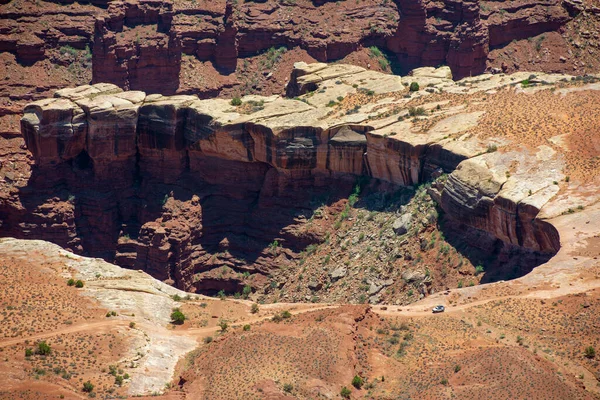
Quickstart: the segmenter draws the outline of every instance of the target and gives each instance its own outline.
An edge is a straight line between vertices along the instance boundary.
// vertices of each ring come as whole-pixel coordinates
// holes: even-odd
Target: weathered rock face
[[[261,280],[309,244],[320,240],[319,233],[301,229],[313,209],[309,204],[317,193],[328,193],[332,198],[348,192],[358,177],[364,176],[396,185],[417,185],[445,172],[451,175],[432,192],[449,217],[492,238],[490,243],[548,255],[556,252],[560,246],[557,231],[536,215],[559,191],[554,183],[562,178],[562,161],[547,147],[523,151],[486,152],[487,143],[464,133],[476,127],[485,111],[465,111],[462,105],[444,108],[437,102],[406,110],[411,97],[424,97],[441,90],[457,95],[499,91],[525,79],[530,73],[451,81],[448,67],[416,69],[409,78],[372,73],[353,66],[298,63],[290,85],[298,94],[316,88],[296,99],[247,96],[238,107],[223,99],[201,100],[194,96],[147,95],[138,91],[123,92],[114,85],[102,84],[62,90],[52,99],[40,100],[27,106],[21,122],[23,135],[36,163],[29,186],[20,194],[23,208],[0,215],[2,233],[23,237],[47,237],[42,225],[50,227],[51,240],[70,248],[116,260],[120,265],[147,270],[159,279],[171,281],[180,287],[202,291],[240,290],[244,283],[236,273],[252,272]],[[330,107],[331,100],[369,96],[369,101],[348,111]],[[63,205],[64,212],[45,215],[38,207],[44,197],[53,197]],[[409,95],[405,84],[415,81],[427,89]],[[549,84],[564,79],[565,75],[538,75]],[[275,240],[285,245],[281,251],[267,245]],[[426,117],[410,119],[415,112]],[[217,269],[227,265],[229,272]]]
[[[126,0],[122,1],[92,1],[82,5],[65,2],[50,2],[34,7],[7,4],[0,6],[4,27],[0,28],[0,51],[12,53],[23,66],[46,60],[67,67],[67,59],[56,54],[67,48],[83,50],[89,48],[94,82],[111,82],[124,89],[173,94],[180,89],[182,55],[194,56],[198,61],[212,61],[217,70],[226,75],[236,71],[238,59],[255,55],[273,47],[301,48],[317,60],[324,62],[340,59],[363,47],[377,45],[396,59],[403,73],[420,66],[449,65],[455,78],[479,74],[487,68],[489,51],[504,46],[514,40],[522,40],[547,32],[555,32],[564,27],[584,6],[573,8],[574,3],[551,0],[543,3],[527,0],[509,3],[468,1],[460,2],[452,1],[432,2],[420,0],[366,0],[358,4],[350,2],[316,2],[300,0],[283,4],[273,0],[262,2],[237,2],[220,0],[215,2],[173,2],[169,0]],[[565,64],[564,70],[571,70],[572,64]],[[208,88],[190,88],[200,91]]]

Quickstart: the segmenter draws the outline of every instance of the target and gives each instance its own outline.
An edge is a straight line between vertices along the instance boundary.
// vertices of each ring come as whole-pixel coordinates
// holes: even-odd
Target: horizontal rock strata
[[[165,96],[134,91],[124,92],[112,84],[99,84],[58,91],[54,97],[28,104],[21,122],[23,136],[37,164],[32,179],[47,190],[77,190],[80,198],[68,199],[67,211],[51,226],[62,227],[50,240],[88,252],[115,258],[120,265],[145,269],[160,279],[175,281],[179,286],[201,290],[239,290],[240,281],[210,274],[212,254],[224,249],[236,256],[227,263],[236,270],[266,273],[292,255],[283,251],[275,258],[266,247],[275,236],[297,251],[318,238],[294,228],[302,225],[302,209],[316,191],[348,190],[360,175],[401,186],[416,185],[447,172],[446,183],[431,190],[449,217],[513,247],[548,254],[556,252],[561,244],[555,228],[536,217],[547,202],[558,193],[554,182],[563,178],[561,160],[548,148],[488,152],[488,142],[463,133],[477,126],[484,112],[425,103],[422,108],[428,116],[410,119],[415,110],[406,108],[407,102],[442,91],[459,96],[511,88],[530,74],[490,75],[453,82],[449,68],[421,68],[406,77],[374,73],[354,66],[298,63],[288,86],[293,98],[246,96],[238,106],[225,99],[200,100],[194,96]],[[3,233],[34,238],[42,233],[30,230],[37,224],[21,210],[3,219]],[[330,105],[361,94],[373,100],[351,109]],[[550,84],[569,77],[558,75],[538,75],[538,79]],[[410,94],[408,85],[416,81],[423,90]],[[424,130],[418,123],[428,120],[434,121]],[[171,198],[184,201],[174,207]]]

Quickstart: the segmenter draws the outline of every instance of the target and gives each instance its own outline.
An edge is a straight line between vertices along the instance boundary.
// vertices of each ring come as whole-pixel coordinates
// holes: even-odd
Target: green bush
[[[123,384],[123,380],[124,380],[123,376],[119,375],[118,374],[115,378],[115,384],[118,384],[116,385],[121,386]]]
[[[412,82],[410,85],[409,89],[412,93],[413,92],[419,91],[420,88],[418,83],[416,82]]]
[[[94,385],[89,381],[85,381],[87,382],[83,383],[83,391],[89,393],[93,391],[94,387]]]
[[[348,399],[349,399],[351,394],[351,390],[344,386],[341,390],[340,394],[343,398]]]
[[[251,313],[254,314],[255,314],[259,312],[259,308],[258,304],[254,303],[253,303],[251,307]]]
[[[240,106],[242,103],[241,99],[239,97],[235,97],[231,100],[230,104],[234,106]]]
[[[247,324],[243,326],[243,331],[249,331],[251,328],[251,326]]]
[[[33,352],[31,348],[26,348],[25,351],[25,356],[28,357],[32,356],[33,354]]]
[[[223,321],[220,321],[218,325],[220,327],[221,331],[222,332],[226,332],[229,326],[227,322]]]
[[[585,357],[590,358],[590,359],[595,357],[596,354],[595,349],[593,346],[587,346],[584,351]]]
[[[357,375],[356,374],[352,380],[352,384],[355,388],[360,389],[364,383],[362,378],[359,376]]]
[[[74,286],[75,284],[75,280],[71,278],[71,279],[68,280],[67,283],[68,286]]]
[[[281,313],[281,317],[285,319],[287,319],[291,318],[292,314],[288,311],[286,310]]]
[[[51,347],[44,341],[40,341],[38,344],[38,346],[37,353],[41,355],[47,355],[51,353]]]
[[[177,294],[173,295],[172,298],[173,300],[178,302],[181,301],[181,297]]]
[[[455,364],[454,371],[456,373],[457,373],[461,370],[461,366],[457,364],[456,366]]]
[[[79,280],[77,280],[75,284],[75,287],[78,288],[82,288],[84,285],[83,281]]]
[[[244,299],[247,299],[252,292],[252,287],[249,285],[245,285],[242,292],[242,295]]]
[[[293,390],[293,386],[291,384],[287,383],[288,384],[284,384],[283,389],[284,391],[288,393],[292,391]]]
[[[181,312],[179,308],[175,308],[171,314],[171,319],[173,324],[179,325],[183,324],[186,319],[185,315]]]
[[[426,114],[426,110],[422,107],[414,108],[416,107],[410,107],[408,111],[410,116],[421,116]]]
[[[204,338],[204,343],[207,344],[211,343],[213,340],[214,339],[210,336],[208,336]]]

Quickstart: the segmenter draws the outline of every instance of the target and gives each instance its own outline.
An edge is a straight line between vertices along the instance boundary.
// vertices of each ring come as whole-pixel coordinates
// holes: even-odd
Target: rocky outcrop
[[[489,151],[488,143],[471,134],[486,111],[422,102],[418,110],[406,103],[442,91],[456,96],[510,89],[530,73],[485,76],[453,82],[448,68],[422,68],[405,77],[375,73],[352,66],[298,63],[290,84],[298,98],[246,96],[238,106],[225,99],[200,100],[195,96],[165,96],[133,91],[126,92],[108,83],[58,91],[55,98],[37,101],[27,106],[21,122],[23,135],[36,163],[30,183],[31,191],[20,194],[28,209],[37,197],[59,192],[71,215],[60,222],[64,236],[51,239],[68,247],[77,236],[76,249],[115,260],[121,265],[145,270],[182,288],[211,292],[224,289],[238,292],[247,282],[238,274],[249,271],[260,280],[292,258],[307,245],[321,240],[319,233],[303,229],[313,196],[323,191],[332,197],[348,192],[360,175],[402,186],[420,184],[445,172],[451,175],[431,192],[450,218],[490,236],[495,242],[517,249],[552,255],[560,246],[556,229],[536,216],[557,193],[563,162],[550,147],[542,146],[535,150]],[[1,231],[15,236],[36,237],[30,227],[44,224],[42,215],[32,216],[23,211],[4,218]],[[569,76],[537,74],[539,80],[552,84]],[[408,82],[416,82],[425,89],[409,94]],[[349,110],[338,104],[346,98],[359,104]],[[268,243],[283,243],[283,249]]]
[[[505,46],[511,42],[562,29],[576,14],[587,8],[583,4],[550,0],[543,3],[526,0],[508,3],[446,0],[442,2],[415,0],[344,2],[312,2],[308,0],[290,1],[283,4],[273,0],[262,2],[173,2],[169,0],[128,0],[107,2],[102,0],[83,4],[64,2],[46,2],[42,5],[31,6],[11,3],[0,6],[4,26],[0,28],[0,51],[13,54],[21,65],[31,65],[48,59],[53,64],[71,68],[68,73],[78,75],[71,61],[60,54],[88,49],[85,56],[90,58],[94,82],[111,82],[127,90],[140,90],[164,94],[209,92],[209,86],[184,88],[180,85],[183,56],[190,56],[200,62],[209,61],[223,74],[228,75],[237,70],[238,59],[256,55],[271,48],[301,48],[318,61],[324,62],[342,59],[361,48],[375,45],[386,51],[402,73],[423,66],[449,65],[456,79],[479,74],[488,66],[490,50]],[[565,64],[564,70],[571,70],[571,64]]]

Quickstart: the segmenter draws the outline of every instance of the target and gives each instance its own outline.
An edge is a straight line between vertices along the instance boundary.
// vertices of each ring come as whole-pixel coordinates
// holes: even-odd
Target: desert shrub
[[[461,370],[461,366],[457,364],[456,366],[455,364],[454,371],[456,373],[457,373]]]
[[[181,297],[177,294],[176,294],[172,296],[172,299],[175,301],[179,301],[177,302],[181,301]]]
[[[71,278],[71,279],[68,280],[67,283],[68,286],[74,286],[75,284],[75,280]]]
[[[590,359],[595,357],[596,354],[595,349],[593,346],[587,346],[584,351],[585,357],[590,358]]]
[[[51,347],[44,341],[40,341],[38,344],[38,346],[37,353],[41,355],[47,355],[51,353]]]
[[[217,295],[218,295],[218,296],[221,300],[225,300],[226,296],[224,290],[220,290]]]
[[[282,319],[281,315],[277,314],[276,314],[272,317],[272,321],[278,323],[282,321]]]
[[[185,315],[181,312],[179,308],[175,308],[171,314],[171,319],[173,324],[175,324],[179,325],[183,324],[186,319]]]
[[[243,331],[249,331],[251,328],[251,326],[247,324],[243,326]]]
[[[352,380],[352,384],[355,388],[360,389],[362,386],[364,382],[362,378],[359,376],[357,375],[356,374]]]
[[[378,58],[383,56],[383,55],[379,48],[375,46],[372,46],[368,49],[370,50],[370,54],[372,58]]]
[[[519,345],[523,345],[524,341],[524,338],[520,336],[517,336],[516,341]]]
[[[475,269],[476,273],[476,274],[480,274],[484,272],[484,267],[480,264],[481,265],[477,265]]]
[[[254,303],[253,303],[251,307],[251,313],[254,314],[255,314],[259,312],[259,308],[258,304]]]
[[[340,394],[343,398],[348,399],[349,399],[351,394],[351,390],[344,386],[341,390]]]
[[[286,310],[282,312],[281,315],[282,318],[287,319],[291,318],[292,314],[287,310]]]
[[[83,281],[79,280],[77,280],[75,284],[75,287],[78,288],[82,288],[84,285]]]
[[[83,391],[89,393],[93,391],[94,387],[94,385],[89,381],[85,381],[87,382],[83,383]]]
[[[242,103],[241,99],[239,97],[235,97],[231,100],[230,104],[234,106],[240,106]]]
[[[444,377],[441,381],[442,384],[444,385],[448,385],[448,380],[445,378]]]
[[[422,107],[414,108],[416,107],[410,107],[408,110],[410,116],[421,116],[426,114],[426,110]]]
[[[252,287],[249,285],[245,285],[242,292],[242,295],[244,299],[247,299],[252,292]]]
[[[409,89],[412,93],[413,92],[419,91],[419,84],[416,82],[412,82],[410,85]]]
[[[123,376],[119,375],[118,375],[116,376],[115,377],[115,384],[118,384],[116,385],[121,386],[123,384],[123,380],[124,380]]]
[[[211,343],[213,340],[214,339],[210,336],[208,336],[204,338],[204,343],[207,344]]]
[[[218,326],[220,327],[221,331],[222,332],[226,332],[229,326],[228,323],[222,320],[222,321],[219,322]]]
[[[292,384],[286,383],[285,385],[284,383],[283,390],[288,393],[292,391],[293,389],[293,388]]]
[[[130,322],[129,327],[133,329],[134,327],[135,329],[136,324],[135,322]]]
[[[32,356],[33,354],[33,352],[31,348],[26,348],[25,351],[25,356],[28,357]]]

